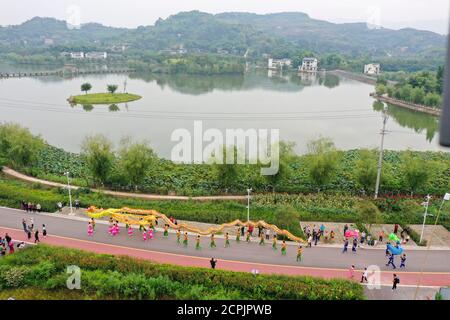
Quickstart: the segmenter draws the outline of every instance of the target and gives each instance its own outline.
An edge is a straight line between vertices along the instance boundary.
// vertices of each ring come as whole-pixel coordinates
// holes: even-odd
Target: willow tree
[[[118,165],[123,175],[127,179],[129,183],[133,185],[136,190],[145,178],[149,169],[155,162],[157,158],[155,153],[146,141],[138,143],[132,143],[130,138],[126,138],[121,141],[121,146],[119,150],[119,154]]]
[[[318,191],[319,191],[333,179],[337,170],[339,159],[339,154],[332,140],[328,138],[319,138],[319,139],[311,141],[307,144],[308,154],[309,177],[311,181],[316,187]]]
[[[85,159],[89,170],[93,178],[95,184],[99,183],[104,184],[107,180],[111,171],[114,161],[115,155],[114,157],[112,142],[107,138],[103,135],[99,134],[97,135],[87,136],[82,143],[82,148],[81,154]]]

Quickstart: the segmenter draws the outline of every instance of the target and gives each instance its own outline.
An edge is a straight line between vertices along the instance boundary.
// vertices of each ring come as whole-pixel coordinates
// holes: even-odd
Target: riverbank
[[[363,74],[348,71],[344,70],[331,70],[326,72],[329,74],[332,74],[337,76],[341,76],[347,78],[361,82],[372,85],[376,85],[377,83],[377,77],[373,77]],[[388,84],[393,85],[397,83],[393,81],[388,81]]]
[[[417,112],[425,113],[428,114],[439,117],[441,116],[442,110],[440,109],[430,107],[400,100],[383,95],[383,96],[378,95],[374,92],[371,96],[380,101],[411,110]]]

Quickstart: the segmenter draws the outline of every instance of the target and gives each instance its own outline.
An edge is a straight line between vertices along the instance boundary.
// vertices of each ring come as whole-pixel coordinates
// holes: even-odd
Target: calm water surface
[[[339,149],[350,149],[362,147],[374,148],[379,146],[382,122],[381,111],[383,106],[368,95],[374,90],[373,86],[331,75],[319,75],[315,77],[301,77],[297,75],[281,75],[262,73],[252,73],[244,76],[151,75],[147,74],[117,75],[93,75],[70,78],[51,77],[11,79],[0,80],[0,122],[17,122],[31,129],[33,133],[42,135],[50,144],[75,152],[79,152],[81,142],[86,135],[99,133],[104,134],[117,144],[122,137],[130,136],[137,140],[147,139],[160,156],[168,157],[175,143],[170,140],[171,132],[178,128],[186,128],[192,131],[194,120],[202,120],[205,128],[218,128],[225,133],[225,129],[248,128],[280,129],[281,139],[295,142],[297,151],[304,152],[307,141],[323,136],[332,138]],[[386,148],[394,150],[412,149],[417,150],[443,150],[438,145],[438,120],[434,117],[409,111],[393,106],[388,106],[389,118],[387,126]],[[117,84],[122,92],[125,81],[128,92],[142,95],[143,99],[131,103],[108,106],[70,106],[66,99],[71,95],[80,94],[80,85],[89,81],[93,87],[92,92],[105,92],[107,84]]]

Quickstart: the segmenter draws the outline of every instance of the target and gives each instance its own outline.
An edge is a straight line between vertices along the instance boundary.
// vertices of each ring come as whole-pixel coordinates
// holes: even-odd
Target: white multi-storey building
[[[85,54],[85,58],[90,59],[107,59],[107,52],[89,52]]]
[[[277,59],[269,58],[268,61],[268,68],[271,69],[282,69],[285,67],[290,67],[292,63],[290,59]]]
[[[306,57],[302,60],[302,64],[299,68],[299,71],[302,72],[317,72],[318,70],[318,61],[316,58]]]
[[[71,52],[70,55],[71,58],[74,59],[83,59],[85,56],[84,52]]]
[[[366,64],[364,67],[364,73],[368,75],[376,75],[380,74],[381,69],[380,64],[376,64],[370,63],[372,64]]]

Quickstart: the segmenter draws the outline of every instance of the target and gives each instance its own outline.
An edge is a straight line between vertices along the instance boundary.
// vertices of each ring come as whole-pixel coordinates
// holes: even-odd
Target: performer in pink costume
[[[153,228],[149,228],[148,234],[150,239],[153,240],[154,239]]]
[[[130,237],[133,236],[133,229],[130,225],[128,229],[128,234]]]
[[[112,235],[115,236],[118,234],[118,229],[117,225],[114,225],[112,231]]]
[[[147,241],[147,233],[144,231],[142,235],[143,237],[143,241]]]
[[[92,227],[91,223],[88,224],[88,228],[87,232],[88,236],[92,236],[93,234],[93,225]]]

